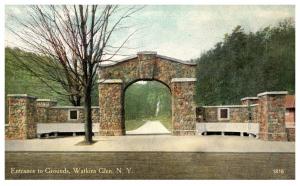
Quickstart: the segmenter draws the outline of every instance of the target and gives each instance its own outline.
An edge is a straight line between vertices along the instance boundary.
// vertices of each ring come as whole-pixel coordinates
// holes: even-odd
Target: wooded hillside
[[[240,98],[250,96],[256,96],[259,92],[284,90],[289,91],[290,94],[294,94],[295,90],[295,26],[292,21],[286,20],[273,27],[267,27],[254,33],[246,33],[241,26],[237,26],[230,34],[226,34],[222,42],[217,43],[214,48],[202,54],[201,57],[195,60],[198,64],[197,69],[196,103],[200,105],[231,104],[239,104]]]

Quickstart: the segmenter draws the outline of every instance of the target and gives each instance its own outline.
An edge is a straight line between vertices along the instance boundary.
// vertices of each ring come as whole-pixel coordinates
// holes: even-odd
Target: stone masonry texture
[[[194,82],[173,82],[172,85],[172,121],[173,127],[172,134],[175,135],[195,135],[195,130],[196,116],[195,118],[196,111],[195,107],[196,107],[193,101],[194,97],[194,86],[195,88]]]
[[[285,95],[270,95],[262,96],[257,104],[248,106],[242,105],[232,106],[234,105],[224,106],[209,106],[196,108],[196,118],[194,115],[195,105],[189,103],[193,102],[194,91],[185,91],[194,89],[194,82],[171,82],[172,100],[172,107],[173,113],[172,117],[173,129],[173,135],[194,135],[194,124],[196,119],[199,122],[220,122],[243,123],[247,122],[260,123],[260,138],[265,140],[290,141],[295,141],[295,126],[286,126],[285,122],[282,117],[285,113],[285,109],[282,103]],[[6,139],[25,139],[34,138],[36,134],[36,123],[84,123],[83,107],[63,106],[56,106],[56,102],[52,101],[35,101],[35,97],[20,95],[22,96],[8,96],[9,112],[9,125],[5,127]],[[102,131],[100,135],[125,135],[124,116],[124,110],[122,106],[123,96],[123,82],[117,83],[102,83],[99,87],[103,95],[112,95],[108,98],[100,95],[100,104],[104,105],[101,110],[98,107],[92,106],[92,119],[94,123],[101,123]],[[229,108],[230,119],[218,121],[218,108]],[[78,112],[78,120],[70,120],[68,115],[70,110],[74,110]],[[184,117],[174,114],[175,113],[181,113]],[[100,112],[105,117],[100,118]],[[249,121],[249,112],[251,116]],[[279,121],[283,123],[276,124]],[[266,122],[271,120],[271,122]]]
[[[41,122],[39,123],[84,123],[84,108],[82,107],[71,107],[67,108],[61,107],[50,107],[48,110],[48,117],[46,121],[44,122],[39,121]],[[99,107],[93,107],[92,110],[92,121],[96,123],[99,123]],[[70,110],[74,110],[78,112],[78,119],[76,120],[69,120],[69,112]],[[43,117],[39,115],[39,119]],[[40,109],[39,107],[38,110]]]
[[[155,80],[163,83],[170,88],[171,86],[171,80],[174,78],[195,78],[195,64],[187,65],[189,64],[184,64],[159,57],[155,55],[147,55],[141,54],[137,57],[126,61],[123,61],[114,65],[105,67],[101,67],[99,71],[99,79],[122,79],[124,84],[124,88],[133,83],[139,80]]]
[[[49,108],[53,106],[56,106],[57,103],[58,102],[49,100],[45,101],[47,100],[43,100],[41,101],[37,100],[36,103],[37,110],[37,114],[38,122],[42,123],[46,123],[48,122],[49,114]]]
[[[25,95],[14,95],[12,96],[8,96],[9,116],[9,125],[5,128],[6,139],[28,139],[35,138],[36,136],[37,128],[36,121],[37,123],[36,112],[36,101],[35,103],[36,98]]]
[[[219,120],[218,117],[218,110],[221,108],[228,108],[226,107],[198,107],[197,110],[198,110],[197,114],[197,118],[201,118],[201,120],[199,119],[197,119],[201,122],[229,122],[238,123],[251,122],[256,123],[257,121],[257,106],[250,106],[249,108],[247,107],[242,106],[238,107],[230,107],[229,110],[229,119],[227,120]],[[251,117],[250,119],[249,117],[249,113]],[[198,115],[201,114],[203,115]]]
[[[258,100],[258,98],[256,99],[246,99],[241,101],[241,104],[244,105],[248,105],[257,104]]]
[[[246,100],[242,100],[242,105],[238,105],[218,106],[205,106],[196,108],[196,116],[197,122],[217,122],[240,123],[259,123],[260,130],[259,137],[260,139],[272,141],[295,141],[295,126],[288,126],[285,120],[286,116],[285,100],[286,94],[272,94],[272,91],[261,96],[260,95],[256,101],[256,99]],[[228,108],[230,117],[226,120],[218,120],[218,108]]]
[[[286,129],[288,140],[289,141],[295,141],[295,128],[288,128]]]
[[[287,135],[285,125],[285,95],[264,95],[260,97],[259,98],[259,107],[260,117],[259,121],[260,125],[260,132],[259,137],[264,140],[277,141],[287,141]]]
[[[125,135],[125,124],[123,120],[124,116],[123,115],[122,101],[123,97],[122,84],[120,83],[114,83],[110,84],[100,84],[99,87],[99,104],[101,105],[99,115],[100,113],[100,119],[99,123],[100,125],[99,134],[103,136],[110,136]]]
[[[195,64],[188,64],[169,58],[160,56],[155,53],[139,53],[136,57],[128,59],[113,65],[101,67],[99,71],[99,105],[101,106],[100,113],[100,135],[123,135],[125,130],[124,119],[124,95],[126,88],[136,81],[143,80],[155,80],[164,84],[169,88],[172,94],[172,125],[174,135],[195,135],[196,114],[194,100],[194,90],[195,82],[172,82],[172,79],[177,78],[195,78]],[[121,80],[121,83],[109,83],[101,82],[101,80]]]

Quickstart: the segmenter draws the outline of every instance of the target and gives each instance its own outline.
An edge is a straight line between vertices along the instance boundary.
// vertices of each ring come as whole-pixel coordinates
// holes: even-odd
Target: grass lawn
[[[125,120],[125,125],[126,131],[134,130],[138,128],[148,121],[159,120],[169,131],[171,128],[171,117],[169,116],[157,116],[159,117],[154,117],[144,118],[132,120]]]

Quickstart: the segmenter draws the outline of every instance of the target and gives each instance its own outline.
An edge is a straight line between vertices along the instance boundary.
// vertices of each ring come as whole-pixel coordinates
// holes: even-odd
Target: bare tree
[[[90,5],[92,6],[75,5],[73,6],[31,6],[30,19],[25,21],[19,18],[18,21],[24,28],[20,33],[12,30],[26,45],[27,49],[39,55],[33,61],[37,68],[32,68],[32,65],[26,67],[50,87],[52,86],[46,82],[50,79],[61,84],[75,104],[83,97],[85,122],[85,141],[90,144],[92,140],[91,94],[96,79],[97,69],[101,63],[112,61],[135,31],[128,33],[126,37],[115,46],[111,40],[113,35],[117,33],[120,29],[129,28],[124,24],[124,20],[128,18],[142,7],[123,7],[108,5],[104,6]]]
[[[41,80],[41,82],[45,84],[52,91],[58,94],[58,95],[62,95],[62,99],[68,98],[69,102],[74,106],[81,106],[81,99],[83,96],[82,87],[79,82],[76,81],[72,78],[66,78],[70,76],[70,75],[68,70],[59,65],[59,61],[53,58],[24,51],[17,48],[14,49],[6,48],[6,52],[12,56],[15,63],[14,64],[15,68],[20,68],[26,71],[31,75],[36,77]]]

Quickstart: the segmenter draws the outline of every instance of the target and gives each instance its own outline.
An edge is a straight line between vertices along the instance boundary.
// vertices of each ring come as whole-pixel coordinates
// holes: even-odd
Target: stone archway
[[[103,65],[98,72],[99,74],[99,100],[100,110],[99,131],[100,135],[125,135],[124,106],[124,89],[137,80],[156,80],[166,85],[170,89],[172,97],[172,135],[195,135],[196,131],[196,107],[194,102],[195,86],[195,70],[196,64],[187,62],[164,56],[158,55],[154,52],[139,52],[136,56],[125,59],[114,64],[107,65]]]

